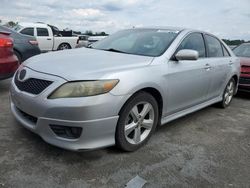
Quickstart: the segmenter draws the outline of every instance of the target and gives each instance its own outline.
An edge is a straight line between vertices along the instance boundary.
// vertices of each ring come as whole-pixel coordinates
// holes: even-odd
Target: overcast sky
[[[0,0],[0,19],[4,22],[11,20],[21,22],[45,22],[57,26],[62,29],[67,27],[75,30],[84,31],[88,30],[99,31],[103,31],[111,33],[123,28],[130,28],[133,26],[173,26],[194,28],[211,32],[222,38],[236,39],[237,38],[250,40],[250,0],[12,0]]]

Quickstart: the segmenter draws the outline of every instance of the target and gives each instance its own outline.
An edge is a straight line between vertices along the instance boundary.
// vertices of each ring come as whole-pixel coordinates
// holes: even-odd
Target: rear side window
[[[222,43],[223,53],[225,57],[229,57],[230,55],[228,51]]]
[[[181,50],[186,49],[195,50],[199,52],[199,57],[205,57],[206,55],[205,45],[204,40],[202,34],[198,33],[193,33],[189,35],[183,40],[178,49],[177,52]]]
[[[48,29],[46,28],[37,28],[37,36],[49,36]]]
[[[208,57],[221,57],[225,56],[223,54],[222,46],[219,40],[214,37],[213,37],[209,35],[205,35],[206,40],[208,49]]]
[[[25,35],[34,36],[34,28],[24,28],[23,31],[22,29],[20,33]]]

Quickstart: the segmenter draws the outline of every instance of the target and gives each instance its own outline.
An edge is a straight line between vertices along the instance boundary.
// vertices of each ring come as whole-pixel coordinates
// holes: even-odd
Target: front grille
[[[19,90],[36,95],[40,94],[43,91],[50,85],[54,82],[51,81],[38,79],[34,78],[30,78],[24,81],[23,82],[18,80],[18,74],[16,74],[15,79],[15,84]]]
[[[38,120],[39,119],[35,117],[26,113],[19,109],[17,109],[22,115],[25,119],[30,121],[35,124],[36,124]]]
[[[245,78],[241,77],[239,81],[240,84],[250,84],[250,78]]]

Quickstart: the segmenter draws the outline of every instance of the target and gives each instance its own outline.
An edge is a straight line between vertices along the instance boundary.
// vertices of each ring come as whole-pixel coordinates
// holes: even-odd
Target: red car
[[[10,33],[0,31],[0,80],[6,79],[13,76],[19,65],[18,59],[17,58],[14,54],[13,47],[13,40],[9,37]]]
[[[245,43],[240,45],[233,50],[236,56],[240,57],[241,61],[241,74],[239,84],[239,90],[242,91],[250,92],[250,43]]]

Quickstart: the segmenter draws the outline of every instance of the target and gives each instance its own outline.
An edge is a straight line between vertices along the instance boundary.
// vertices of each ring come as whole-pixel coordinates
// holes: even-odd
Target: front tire
[[[231,78],[226,87],[223,94],[223,99],[220,104],[220,107],[225,108],[227,108],[230,104],[233,98],[235,91],[236,87],[236,83],[234,79],[232,78]]]
[[[158,106],[157,102],[153,96],[145,92],[140,92],[131,98],[124,106],[121,111],[116,130],[115,138],[116,140],[116,146],[125,151],[134,151],[138,149],[144,145],[150,138],[155,129],[158,122],[159,113]]]

